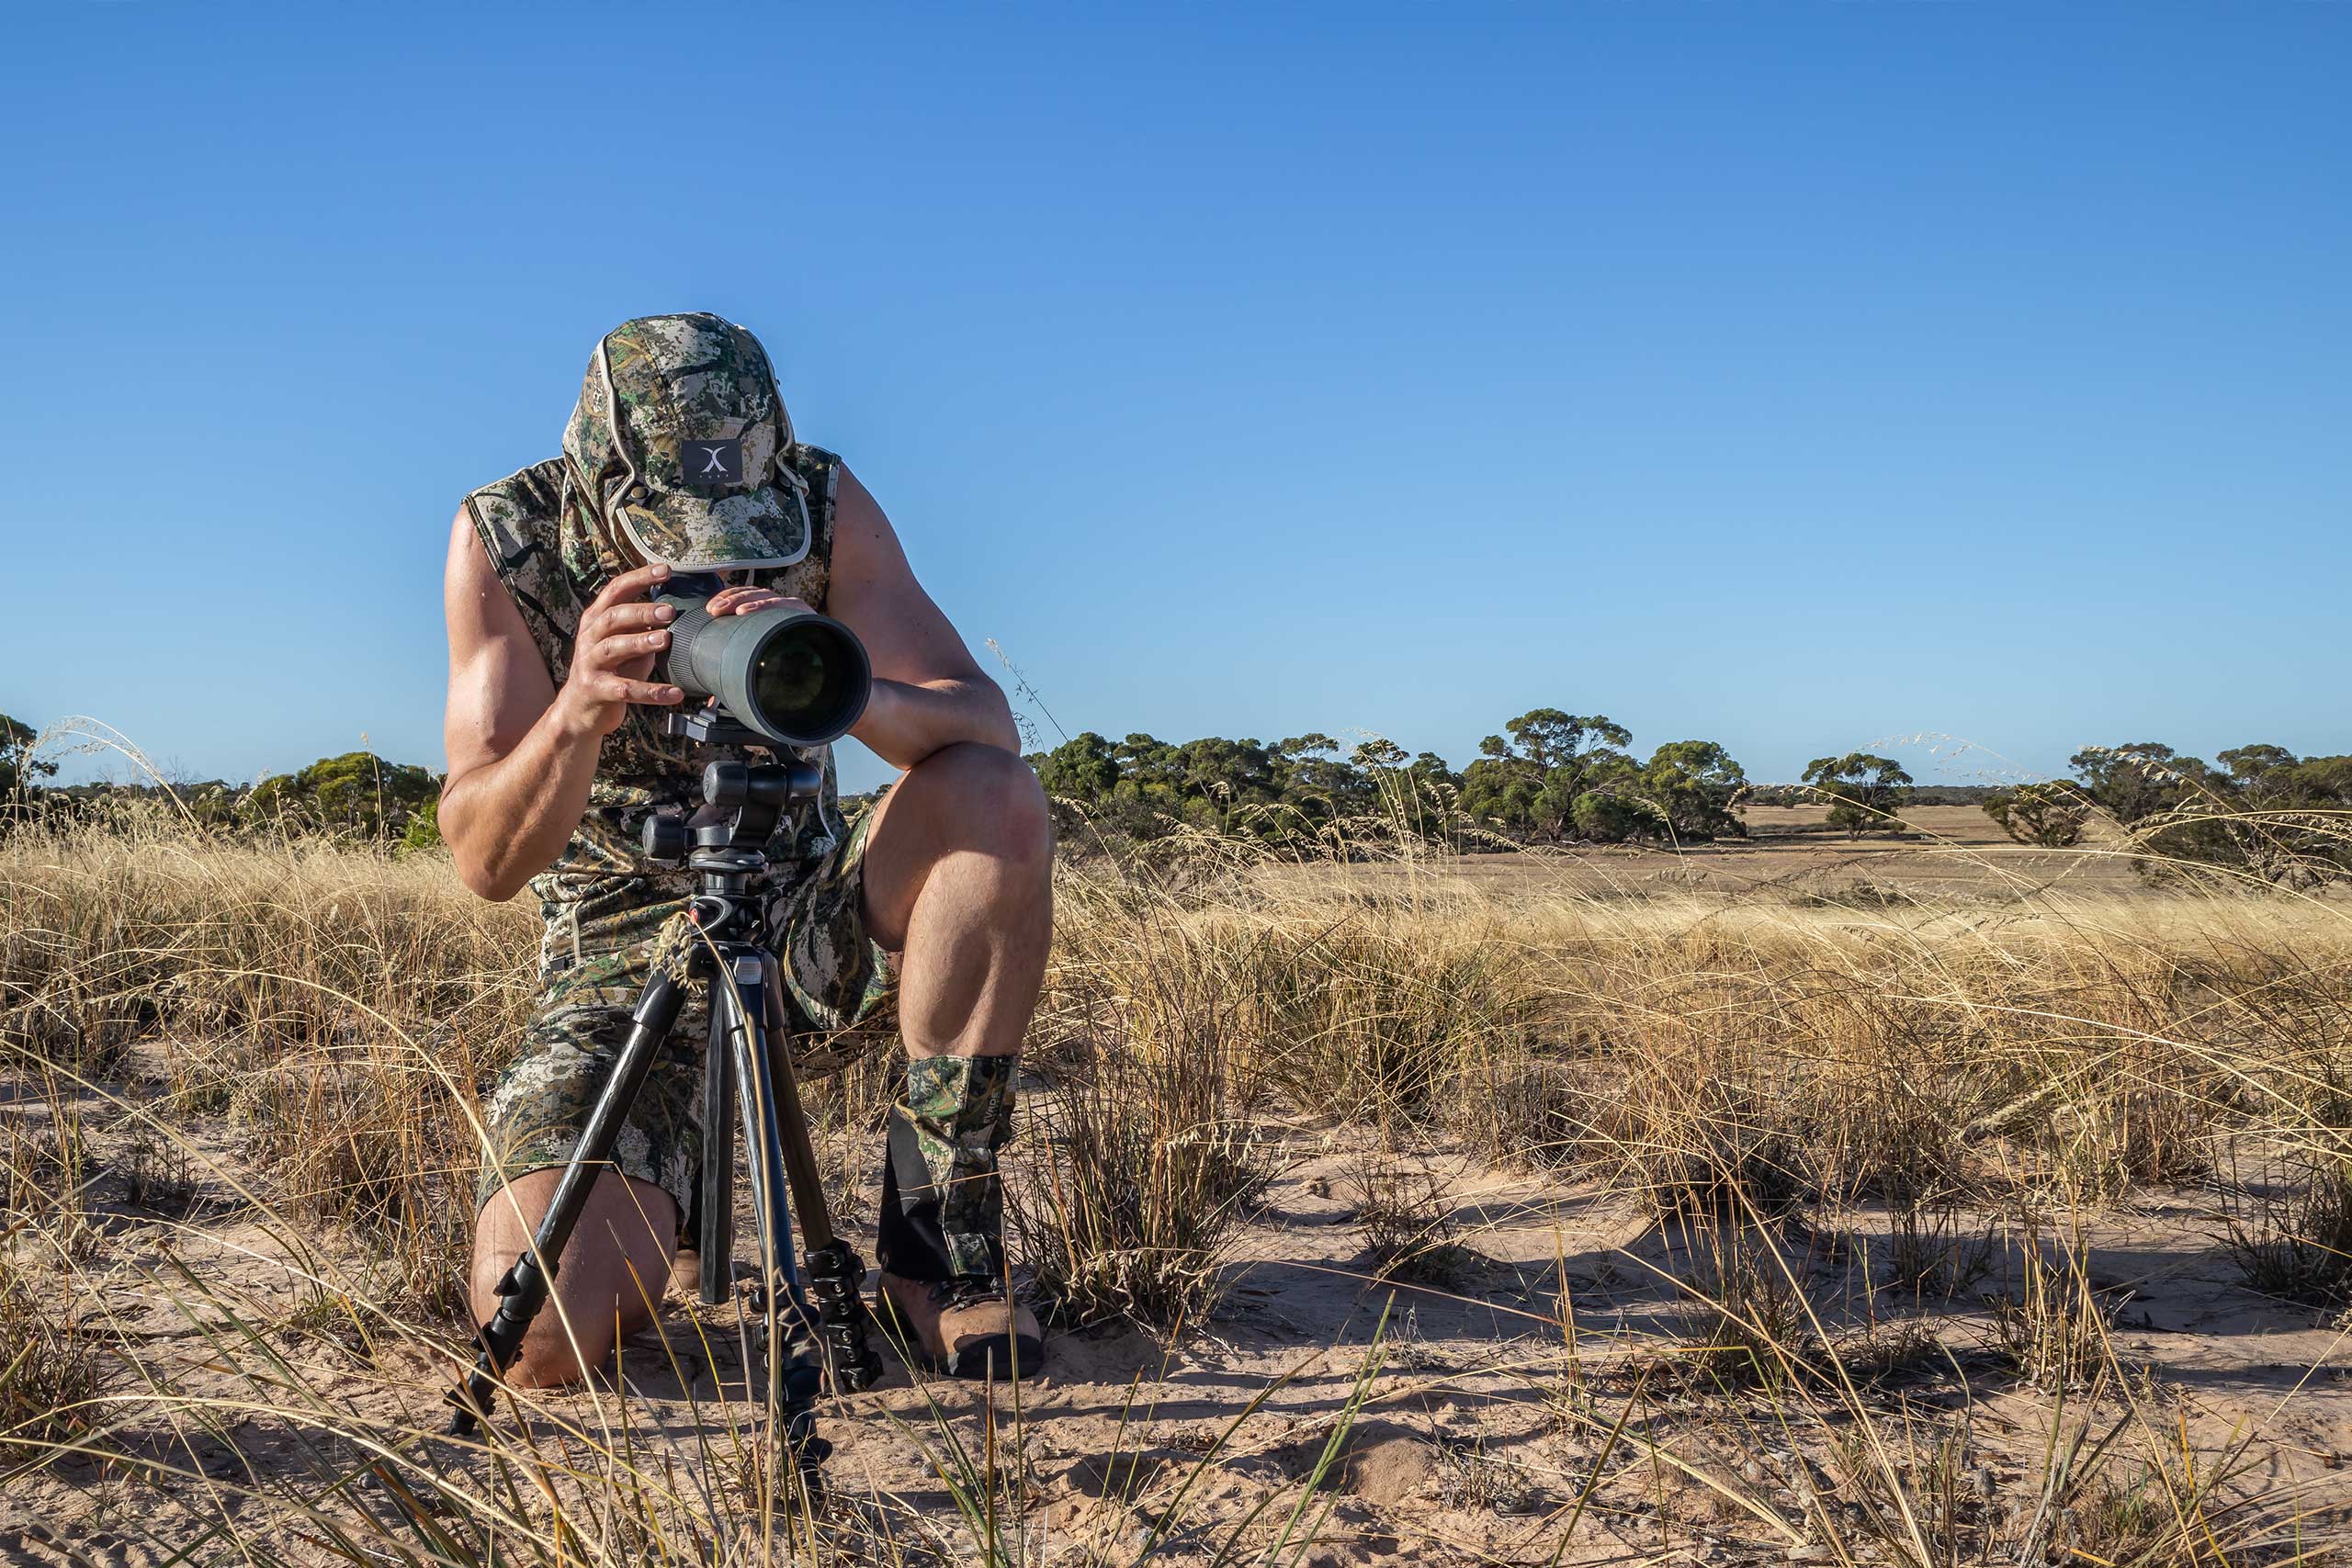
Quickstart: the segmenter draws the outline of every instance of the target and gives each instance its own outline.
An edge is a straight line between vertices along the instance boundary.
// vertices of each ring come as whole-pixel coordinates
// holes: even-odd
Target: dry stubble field
[[[533,919],[469,899],[442,863],[310,843],[220,842],[158,818],[1,841],[0,1556],[40,1562],[1373,1562],[2267,1563],[2342,1561],[2352,1522],[2352,901],[2150,886],[2120,854],[2018,852],[1969,808],[1926,809],[1921,839],[1852,843],[1790,830],[1693,853],[1526,855],[1332,867],[1203,857],[1181,879],[1070,870],[1014,1164],[1017,1256],[1058,1332],[1047,1377],[1013,1394],[910,1382],[827,1405],[833,1490],[820,1510],[773,1495],[733,1313],[674,1301],[591,1390],[520,1397],[481,1442],[443,1438],[439,1399],[466,1355],[456,1308],[477,1099],[528,995]],[[869,1235],[886,1055],[814,1089],[836,1195]],[[1797,829],[1808,813],[1756,811],[1758,829]]]

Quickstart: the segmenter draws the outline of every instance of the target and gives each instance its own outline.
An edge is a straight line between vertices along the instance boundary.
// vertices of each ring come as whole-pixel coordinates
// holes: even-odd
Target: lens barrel
[[[779,746],[820,747],[846,734],[863,713],[871,690],[870,662],[860,640],[842,623],[812,612],[775,607],[743,615],[711,616],[700,598],[672,597],[679,612],[671,626],[671,645],[658,663],[657,677],[684,689],[691,699],[714,696],[733,719]]]

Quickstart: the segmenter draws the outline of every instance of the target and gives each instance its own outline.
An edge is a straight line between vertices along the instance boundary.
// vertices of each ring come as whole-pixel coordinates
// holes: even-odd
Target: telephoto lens
[[[846,735],[863,713],[870,694],[871,664],[860,640],[842,622],[808,611],[777,606],[747,615],[711,616],[705,603],[719,585],[712,578],[676,576],[656,592],[656,598],[676,605],[669,649],[658,662],[654,677],[683,688],[690,699],[714,697],[734,720],[781,747],[818,747]]]

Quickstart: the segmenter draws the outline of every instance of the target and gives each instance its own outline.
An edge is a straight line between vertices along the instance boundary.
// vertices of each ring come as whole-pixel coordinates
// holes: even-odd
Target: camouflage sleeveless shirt
[[[582,947],[607,952],[646,937],[693,888],[693,874],[650,865],[643,856],[640,833],[654,807],[699,805],[699,781],[707,749],[659,735],[658,709],[631,705],[623,722],[603,742],[587,809],[558,861],[530,883],[548,925],[542,950],[542,971],[579,958]],[[554,682],[563,684],[581,616],[606,578],[592,546],[568,537],[560,524],[569,466],[559,456],[469,493],[465,507],[501,581],[506,586]],[[824,610],[828,595],[840,458],[828,451],[795,443],[785,459],[804,482],[811,533],[807,556],[787,567],[750,572],[747,580]],[[831,747],[797,751],[823,769],[823,791],[815,805],[786,818],[766,847],[773,881],[787,882],[829,853],[845,836]]]

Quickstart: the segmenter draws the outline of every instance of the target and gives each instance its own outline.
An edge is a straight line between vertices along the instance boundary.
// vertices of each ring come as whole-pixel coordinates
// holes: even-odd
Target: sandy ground
[[[1065,1326],[1053,1337],[1048,1369],[1017,1401],[996,1390],[993,1416],[1007,1502],[1032,1562],[1136,1561],[1171,1500],[1182,1499],[1157,1539],[1165,1560],[1209,1562],[1252,1512],[1246,1561],[1288,1519],[1369,1365],[1373,1374],[1338,1460],[1304,1517],[1320,1521],[1306,1563],[1804,1562],[1830,1558],[1804,1521],[1808,1496],[1837,1497],[1862,1434],[1925,1446],[1954,1435],[1984,1511],[2030,1509],[2055,1402],[2020,1379],[1997,1348],[1994,1303],[2018,1287],[2023,1243],[1989,1216],[1985,1273],[1949,1299],[1899,1300],[1881,1287],[1889,1222],[1867,1210],[1787,1224],[1775,1238],[1830,1344],[1855,1362],[1916,1321],[1940,1348],[1782,1424],[1769,1398],[1723,1395],[1690,1371],[1691,1242],[1591,1183],[1487,1166],[1441,1145],[1383,1154],[1364,1129],[1285,1128],[1281,1170],[1244,1235],[1215,1319],[1166,1341],[1114,1323]],[[216,1434],[188,1439],[142,1391],[152,1378],[194,1396],[337,1410],[341,1425],[437,1433],[463,1347],[457,1328],[435,1327],[436,1343],[355,1330],[304,1277],[355,1269],[367,1251],[351,1237],[291,1235],[261,1217],[268,1194],[222,1128],[198,1140],[211,1161],[196,1210],[165,1216],[127,1203],[119,1174],[94,1189],[98,1231],[82,1308],[110,1341],[107,1392],[126,1396],[108,1442],[180,1471],[159,1485],[76,1455],[0,1487],[0,1562],[157,1563],[228,1521],[189,1561],[239,1561],[228,1540],[250,1535],[290,1561],[335,1560],[264,1493],[315,1495],[353,1464],[349,1444],[262,1409],[221,1417]],[[2146,1407],[2196,1447],[2251,1438],[2259,1477],[2294,1492],[2340,1540],[2352,1508],[2352,1325],[2246,1291],[2218,1247],[2228,1201],[2200,1186],[2098,1213],[2083,1235],[2118,1359],[2149,1378]],[[2143,886],[2113,852],[2021,851],[1972,807],[1915,810],[1916,835],[1851,840],[1810,830],[1818,810],[1751,810],[1752,839],[1675,854],[1618,850],[1465,857],[1440,873],[1507,896],[1740,890],[1761,897],[2007,898],[2019,886],[2127,894]],[[639,1442],[687,1466],[757,1423],[731,1311],[672,1298],[659,1329],[636,1337],[601,1388],[548,1397],[536,1426],[545,1442],[564,1421],[604,1431],[626,1417]],[[834,1491],[912,1546],[935,1538],[951,1562],[968,1557],[941,1472],[949,1434],[977,1454],[990,1422],[983,1390],[914,1382],[897,1363],[882,1389],[826,1404]],[[1452,1235],[1434,1280],[1375,1280],[1350,1177],[1370,1156],[1427,1173]],[[128,1140],[118,1111],[86,1106],[98,1161],[120,1164]],[[1424,870],[1369,865],[1312,872],[1380,890]],[[6,1113],[31,1126],[49,1108],[2,1084]],[[481,1462],[435,1437],[441,1460],[480,1478]],[[2126,1472],[2144,1456],[2128,1433]]]
[[[1594,1187],[1488,1168],[1439,1146],[1416,1151],[1455,1228],[1442,1285],[1374,1280],[1351,1199],[1364,1134],[1294,1132],[1283,1168],[1247,1233],[1227,1304],[1212,1325],[1168,1343],[1109,1324],[1057,1334],[1047,1371],[1014,1403],[998,1390],[995,1417],[1035,1561],[1133,1560],[1152,1518],[1182,1490],[1187,1500],[1162,1550],[1171,1561],[1205,1561],[1253,1508],[1286,1518],[1380,1338],[1376,1373],[1324,1492],[1331,1505],[1306,1562],[1549,1562],[1564,1521],[1600,1465],[1601,1478],[1561,1562],[1806,1562],[1800,1495],[1834,1480],[1836,1438],[1865,1413],[1887,1431],[1968,1429],[1968,1464],[2004,1499],[2022,1498],[2038,1472],[2051,1401],[2010,1377],[1994,1350],[1986,1303],[2018,1269],[2015,1239],[2002,1240],[1986,1278],[1952,1301],[1922,1303],[1937,1338],[1950,1349],[1863,1393],[1853,1410],[1780,1432],[1764,1400],[1725,1400],[1676,1371],[1688,1308],[1668,1277],[1693,1272],[1688,1247]],[[2344,1328],[2240,1289],[2215,1251],[2216,1203],[2192,1192],[2102,1216],[2086,1236],[2119,1356],[2177,1391],[2194,1441],[2257,1434],[2273,1479],[2307,1488],[2311,1505],[2352,1506],[2352,1346]],[[381,1427],[438,1431],[451,1367],[410,1343],[378,1346],[313,1309],[290,1244],[210,1181],[209,1202],[184,1224],[112,1201],[100,1204],[107,1330],[121,1348],[111,1388],[134,1393],[146,1373],[235,1402],[266,1392],[224,1368],[254,1361],[228,1320],[251,1325],[310,1399]],[[154,1407],[132,1404],[110,1443],[172,1462],[186,1473],[158,1488],[75,1457],[12,1482],[0,1500],[0,1561],[158,1563],[222,1516],[299,1561],[323,1560],[247,1492],[290,1484],[312,1493],[350,1450],[263,1412],[243,1416],[218,1439],[176,1440]],[[753,1418],[729,1310],[672,1298],[662,1325],[623,1347],[626,1403],[606,1389],[550,1398],[542,1423],[629,1421],[645,1443],[685,1456]],[[916,1389],[896,1361],[882,1389],[826,1405],[834,1486],[888,1514],[902,1540],[953,1528],[934,1411],[977,1453],[985,1394],[964,1384]],[[1833,1343],[1846,1346],[1915,1310],[1871,1289],[1885,1220],[1863,1212],[1779,1238]],[[1627,1415],[1646,1452],[1606,1436]],[[1565,1347],[1563,1283],[1577,1331],[1574,1356]]]

